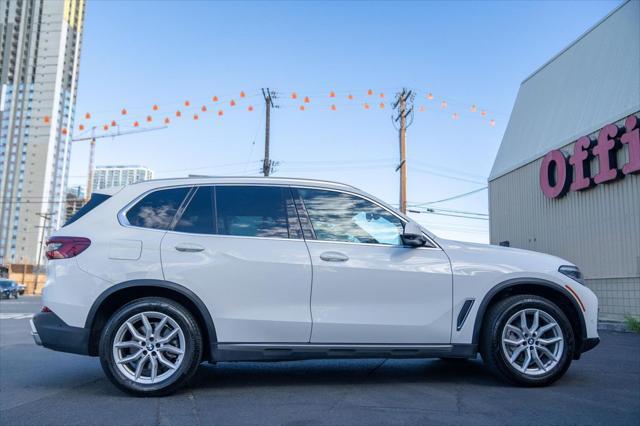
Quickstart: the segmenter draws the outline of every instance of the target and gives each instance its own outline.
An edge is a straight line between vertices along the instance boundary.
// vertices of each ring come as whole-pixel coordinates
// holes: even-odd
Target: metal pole
[[[269,176],[271,167],[269,155],[270,147],[270,120],[271,100],[271,96],[268,88],[266,94],[265,99],[266,112],[265,131],[265,151],[263,165],[263,174],[265,177]]]
[[[407,193],[407,178],[406,171],[407,173],[406,156],[406,94],[404,93],[401,95],[399,108],[400,116],[399,141],[400,159],[400,183],[399,204],[399,208],[402,213],[406,214],[407,208],[407,201],[406,197]]]
[[[34,286],[33,290],[33,294],[35,294],[38,285],[40,270],[42,252],[42,248],[44,244],[44,238],[46,227],[46,223],[50,218],[50,214],[45,214],[43,215],[37,214],[44,219],[43,225],[38,227],[42,228],[41,229],[41,233],[38,252],[36,267],[36,272]]]

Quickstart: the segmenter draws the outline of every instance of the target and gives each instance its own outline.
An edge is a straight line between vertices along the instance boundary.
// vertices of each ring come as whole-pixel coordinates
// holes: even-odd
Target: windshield
[[[0,288],[8,288],[12,287],[13,283],[12,281],[0,281]]]

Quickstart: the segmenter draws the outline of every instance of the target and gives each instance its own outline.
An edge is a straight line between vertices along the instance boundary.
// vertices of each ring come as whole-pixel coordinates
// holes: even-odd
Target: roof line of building
[[[557,144],[555,149],[562,149],[573,143],[582,136],[588,136],[598,131],[608,124],[615,123],[631,115],[640,113],[640,104],[637,105],[626,110],[622,113],[615,116],[604,120],[591,126],[588,131],[566,138],[558,144]],[[535,161],[547,154],[548,150],[541,152],[539,152],[516,164],[499,172],[495,175],[490,175],[487,182],[491,182],[502,177]]]
[[[521,85],[523,84],[533,77],[554,61],[564,53],[576,44],[590,33],[599,26],[611,16],[624,6],[632,0],[625,0],[605,16],[587,30],[563,49],[542,65],[525,78],[521,83]]]

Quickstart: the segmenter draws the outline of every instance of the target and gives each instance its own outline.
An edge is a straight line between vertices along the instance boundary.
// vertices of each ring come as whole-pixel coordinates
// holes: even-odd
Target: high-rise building
[[[65,204],[77,84],[84,16],[85,0],[0,0],[0,245],[0,262],[9,263],[15,262],[36,263],[40,247],[43,226],[45,237],[52,230],[60,227],[66,217]]]
[[[81,186],[75,186],[67,189],[66,198],[66,215],[65,220],[69,220],[78,210],[84,206],[86,200],[85,197],[84,188]]]
[[[115,165],[111,166],[97,166],[94,173],[92,192],[96,190],[101,189],[119,186],[123,186],[141,181],[153,179],[153,171],[144,166],[134,165]]]

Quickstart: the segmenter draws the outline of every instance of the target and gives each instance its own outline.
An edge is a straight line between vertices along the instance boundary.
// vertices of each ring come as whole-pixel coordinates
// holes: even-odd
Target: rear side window
[[[192,197],[177,223],[174,229],[175,231],[199,234],[215,234],[215,227],[213,209],[213,187],[203,186],[197,188],[194,196]]]
[[[89,201],[81,208],[71,217],[67,220],[63,227],[68,225],[76,221],[80,218],[85,215],[108,199],[110,195],[95,193],[93,193]]]
[[[217,233],[223,235],[286,238],[300,238],[300,231],[297,216],[290,219],[288,214],[294,214],[293,202],[289,188],[279,187],[244,186],[217,186],[215,199],[217,210]]]
[[[138,227],[157,229],[168,229],[170,226],[176,213],[181,205],[190,188],[186,187],[180,187],[155,191],[149,194],[137,203],[126,213],[126,217],[130,225]]]

